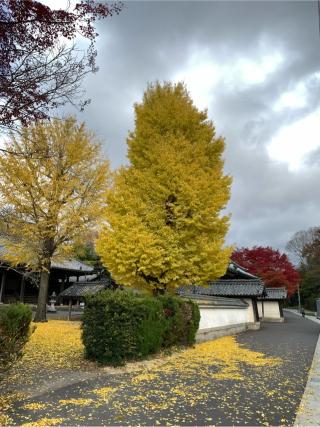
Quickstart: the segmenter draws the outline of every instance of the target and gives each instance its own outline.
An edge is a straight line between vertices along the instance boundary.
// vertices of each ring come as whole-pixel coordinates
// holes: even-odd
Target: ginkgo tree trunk
[[[40,272],[40,282],[37,308],[34,321],[46,321],[46,307],[51,264],[53,259],[66,259],[71,256],[74,243],[79,240],[89,227],[95,225],[101,216],[105,201],[104,195],[108,185],[109,163],[103,158],[100,145],[95,141],[94,135],[87,131],[83,124],[79,124],[71,117],[64,120],[55,120],[51,122],[39,122],[32,126],[23,128],[20,137],[12,136],[6,144],[6,151],[0,154],[0,208],[9,212],[5,229],[0,235],[0,243],[4,248],[4,258],[13,265],[23,265],[32,270]]]
[[[118,283],[136,288],[143,288],[158,293],[173,291],[181,285],[192,284],[206,284],[207,280],[214,280],[225,273],[231,251],[225,244],[225,237],[229,224],[229,217],[221,214],[230,197],[231,178],[223,173],[223,163],[224,139],[216,136],[213,123],[208,120],[207,113],[196,109],[183,84],[157,83],[146,90],[142,103],[135,105],[135,130],[128,137],[128,156],[130,163],[127,167],[122,167],[115,173],[112,187],[107,194],[107,206],[104,213],[105,225],[96,243],[96,248],[104,264]]]

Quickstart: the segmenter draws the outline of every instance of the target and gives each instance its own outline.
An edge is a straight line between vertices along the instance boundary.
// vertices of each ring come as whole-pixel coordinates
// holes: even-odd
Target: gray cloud
[[[100,71],[86,80],[85,87],[92,103],[79,118],[86,121],[88,125],[104,143],[105,149],[115,168],[126,161],[126,146],[125,141],[128,131],[134,127],[133,103],[140,100],[148,82],[156,80],[168,80],[187,69],[193,56],[203,52],[208,59],[222,68],[226,74],[232,73],[241,58],[255,61],[264,55],[272,55],[280,51],[283,60],[276,70],[259,83],[249,85],[235,75],[232,81],[224,78],[210,89],[208,111],[217,128],[226,137],[225,169],[233,178],[232,196],[227,209],[233,215],[227,241],[238,246],[270,245],[283,249],[288,239],[297,230],[319,224],[320,202],[318,184],[320,176],[319,165],[319,150],[306,159],[305,167],[293,172],[289,170],[286,163],[269,159],[266,146],[281,128],[320,108],[319,81],[313,77],[319,70],[320,41],[318,30],[316,2],[295,1],[291,2],[137,2],[129,1],[120,15],[105,21],[99,25],[98,60]],[[298,82],[305,82],[306,106],[300,108],[275,111],[273,107],[283,93],[294,88]]]

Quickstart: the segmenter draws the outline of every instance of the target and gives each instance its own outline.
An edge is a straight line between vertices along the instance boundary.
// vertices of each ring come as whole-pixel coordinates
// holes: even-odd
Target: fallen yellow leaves
[[[12,421],[10,417],[4,413],[10,408],[12,402],[24,398],[24,394],[19,392],[15,392],[13,393],[8,393],[0,395],[0,426],[12,425]]]
[[[184,373],[193,372],[195,368],[204,370],[213,365],[219,370],[210,376],[218,379],[243,379],[239,368],[241,364],[245,364],[258,367],[276,365],[280,360],[273,358],[267,358],[264,354],[241,347],[233,336],[227,336],[212,341],[204,342],[153,362],[150,367],[153,371],[147,369],[132,378],[132,384],[136,385],[142,382],[155,381],[159,372],[178,370]],[[83,355],[83,345],[81,341],[81,334],[80,323],[54,320],[44,323],[37,324],[37,328],[26,346],[24,355],[20,363],[23,364],[24,369],[33,368],[37,369],[41,368],[68,369],[76,370],[81,368],[85,361]],[[105,387],[101,393],[109,393],[109,388]],[[119,368],[119,373],[123,369]]]
[[[61,423],[65,420],[62,418],[42,418],[38,420],[33,422],[21,424],[23,425],[20,426],[25,427],[33,427],[52,426],[61,425]]]
[[[102,387],[102,388],[91,390],[91,394],[92,393],[96,394],[99,398],[105,401],[107,401],[112,393],[114,393],[116,389],[112,387]]]
[[[14,389],[16,384],[19,384],[24,390],[25,384],[31,385],[35,378],[36,380],[35,386],[38,387],[43,376],[44,382],[53,377],[51,373],[61,369],[71,371],[83,369],[91,365],[83,359],[83,345],[81,339],[81,323],[55,320],[50,320],[49,322],[36,324],[36,327],[28,342],[25,347],[22,359],[18,361],[2,384],[5,390],[0,397],[0,425],[10,425],[12,423],[9,417],[3,413],[8,410],[14,401],[27,397],[19,393],[9,391],[11,387]],[[26,408],[33,411],[43,409],[39,403],[28,403]]]
[[[78,406],[88,406],[94,403],[94,400],[89,398],[71,398],[69,399],[63,399],[59,400],[59,404],[65,406],[71,405]]]
[[[48,405],[44,403],[34,402],[36,403],[30,403],[23,405],[23,409],[30,410],[41,410],[47,408]]]
[[[150,364],[150,370],[146,369],[131,379],[134,385],[145,381],[151,381],[156,379],[157,371],[178,369],[191,372],[196,367],[214,365],[219,368],[219,372],[213,374],[212,378],[227,379],[242,379],[238,366],[242,363],[254,366],[271,366],[279,362],[275,359],[267,358],[264,354],[240,347],[234,336],[230,336],[203,343],[154,361]],[[81,339],[81,333],[80,322],[72,322],[56,320],[52,320],[46,323],[39,323],[30,340],[25,347],[25,352],[20,364],[25,372],[42,369],[57,369],[82,370],[86,362],[83,355],[84,348]],[[122,367],[114,372],[122,372]]]
[[[10,417],[5,414],[1,414],[0,412],[0,425],[3,426],[11,425],[12,423],[12,421]]]
[[[132,383],[135,385],[136,385],[142,382],[148,381],[152,381],[156,379],[157,377],[158,376],[152,373],[143,373],[145,374],[140,374],[136,376],[132,379]]]
[[[25,348],[24,356],[21,361],[24,365],[35,366],[44,368],[48,367],[53,368],[75,369],[80,368],[83,363],[83,345],[81,339],[81,323],[56,320],[50,320],[49,322],[43,323],[38,323],[35,330]]]
[[[103,387],[92,389],[87,389],[69,398],[57,400],[56,405],[37,402],[26,403],[20,407],[24,410],[37,412],[48,408],[47,417],[51,414],[52,418],[42,418],[24,425],[25,427],[51,425],[68,424],[68,420],[59,417],[67,410],[70,416],[81,416],[76,411],[81,411],[81,407],[87,407],[93,410],[108,404],[120,419],[139,415],[143,406],[150,414],[173,413],[176,407],[192,407],[205,404],[216,392],[210,388],[215,380],[223,381],[228,379],[237,380],[239,385],[244,378],[243,370],[244,364],[253,368],[278,365],[281,360],[268,357],[262,353],[245,348],[239,344],[234,336],[228,336],[180,350],[169,356],[160,355],[142,365],[138,362],[135,373],[130,367],[129,373],[125,368],[114,368],[111,375],[118,374],[115,387],[110,385],[105,369],[94,365],[96,371],[103,372],[107,382]],[[40,381],[48,372],[52,379],[64,371],[77,371],[77,376],[87,368],[83,353],[80,322],[50,321],[39,325],[26,346],[22,360],[17,364],[18,368],[11,376],[11,381],[21,383],[21,378],[34,377],[40,372]],[[7,416],[0,417],[0,424],[5,425],[13,424]],[[180,414],[181,419],[177,417],[176,423],[189,422]],[[225,408],[225,403],[221,400],[221,408]],[[266,390],[272,396],[274,391]],[[235,383],[232,390],[236,392]],[[34,415],[28,414],[31,420]]]
[[[207,402],[210,397],[207,391],[207,387],[214,379],[225,380],[231,379],[239,381],[243,380],[242,365],[248,365],[254,367],[274,366],[280,363],[279,359],[266,357],[263,353],[253,351],[240,346],[235,337],[229,336],[196,345],[161,359],[154,360],[150,367],[132,376],[131,381],[125,383],[121,382],[108,398],[112,399],[111,404],[121,416],[133,416],[141,411],[141,405],[151,413],[155,413],[163,411],[172,411],[175,405],[190,407]],[[167,388],[171,382],[171,377],[178,378],[168,391],[163,391],[161,387]],[[122,389],[126,389],[127,400],[124,401],[119,397]],[[188,384],[193,378],[197,378],[197,382],[192,385]],[[96,391],[92,391],[99,395]]]
[[[193,347],[172,355],[167,358],[167,363],[158,368],[154,366],[153,375],[157,374],[158,369],[163,372],[166,371],[178,370],[182,373],[194,372],[195,368],[202,372],[210,370],[213,366],[219,370],[211,375],[212,378],[223,379],[234,379],[243,380],[240,368],[242,364],[250,365],[256,367],[273,366],[280,363],[279,359],[266,357],[263,353],[254,351],[241,347],[234,336],[227,336],[211,341],[198,344]]]

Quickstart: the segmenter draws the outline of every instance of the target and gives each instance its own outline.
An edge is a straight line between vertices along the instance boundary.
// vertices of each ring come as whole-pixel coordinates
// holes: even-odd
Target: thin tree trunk
[[[41,273],[40,278],[40,282],[38,298],[36,313],[34,318],[34,322],[47,322],[46,311],[47,299],[48,293],[49,279],[50,271],[48,267],[48,271],[43,270]]]
[[[153,294],[154,296],[165,295],[166,293],[166,289],[164,288],[154,288],[153,290]]]

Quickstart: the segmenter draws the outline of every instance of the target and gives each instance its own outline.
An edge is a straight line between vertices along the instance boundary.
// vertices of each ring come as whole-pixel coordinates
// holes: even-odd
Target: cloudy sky
[[[99,23],[98,60],[99,72],[87,78],[84,85],[92,104],[79,116],[99,136],[114,167],[126,162],[126,138],[128,131],[133,129],[133,104],[140,100],[148,82],[169,80],[185,82],[196,105],[200,108],[206,108],[218,131],[226,138],[225,171],[233,177],[232,195],[227,210],[233,215],[227,241],[238,246],[269,245],[282,249],[295,231],[320,224],[320,44],[317,3],[309,1],[273,1],[173,2],[159,1],[138,2],[128,1],[120,15]]]

